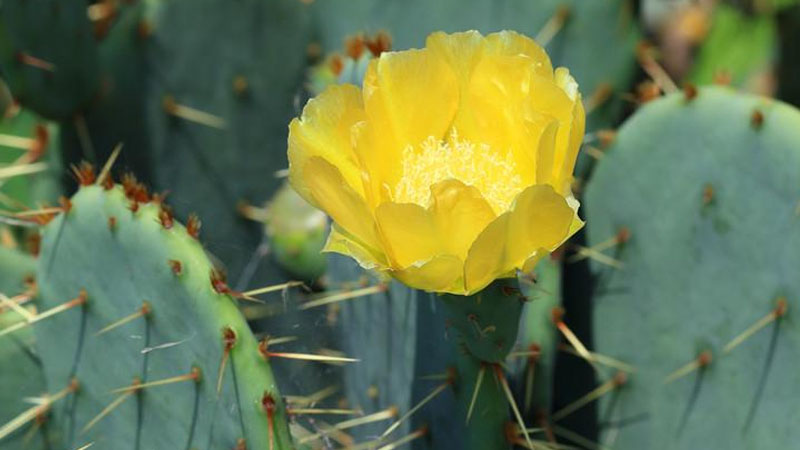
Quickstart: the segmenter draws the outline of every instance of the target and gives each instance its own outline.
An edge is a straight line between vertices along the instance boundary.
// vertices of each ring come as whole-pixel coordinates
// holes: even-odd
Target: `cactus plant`
[[[29,329],[18,333],[5,342],[0,348],[0,378],[2,385],[0,392],[0,424],[5,424],[28,406],[26,399],[37,397],[46,391],[40,360],[35,349],[33,332]],[[24,308],[28,308],[31,286],[25,286],[25,279],[33,276],[35,269],[35,262],[34,258],[17,250],[0,247],[0,292],[5,296],[4,301],[0,306],[0,329],[13,326],[25,320],[23,316],[8,305],[7,300],[21,304]],[[39,416],[36,424],[11,434],[0,440],[2,447],[14,450],[46,448],[44,443],[48,441],[48,426],[45,422],[46,417]]]
[[[600,258],[615,269],[594,261],[594,311],[569,295],[592,284],[562,283],[561,260],[540,259],[533,280],[527,273],[537,258],[516,265],[524,235],[500,244],[507,231],[531,230],[541,218],[498,221],[495,238],[481,241],[482,263],[515,258],[496,273],[483,268],[419,271],[417,254],[400,263],[397,254],[419,246],[420,225],[431,225],[445,242],[464,228],[441,232],[444,222],[428,221],[429,204],[381,210],[380,232],[359,234],[378,213],[347,220],[347,208],[335,209],[337,232],[327,248],[347,252],[363,237],[377,254],[353,253],[362,263],[379,253],[375,274],[338,255],[317,255],[329,230],[324,215],[303,203],[285,184],[287,123],[308,99],[333,82],[360,85],[374,58],[389,48],[421,47],[430,31],[515,29],[538,38],[555,64],[567,66],[580,85],[591,141],[613,141],[605,129],[619,120],[633,76],[638,25],[628,0],[588,3],[571,0],[488,2],[400,0],[261,1],[192,0],[68,3],[51,0],[0,1],[0,71],[10,90],[0,83],[0,110],[20,113],[0,119],[0,137],[34,138],[18,149],[0,149],[0,163],[46,162],[48,172],[2,180],[0,245],[15,245],[39,225],[18,221],[71,189],[66,165],[83,184],[42,232],[35,317],[0,306],[0,343],[0,374],[0,447],[69,450],[87,445],[134,448],[263,449],[346,446],[396,448],[411,440],[418,449],[596,446],[594,407],[569,400],[600,398],[601,447],[646,449],[660,444],[678,448],[790,446],[796,436],[787,419],[774,421],[771,434],[760,417],[776,417],[790,408],[778,389],[797,384],[785,355],[796,349],[792,316],[798,286],[787,269],[794,263],[797,170],[797,112],[780,104],[716,88],[692,89],[646,105],[621,130],[606,156],[589,151],[602,162],[587,192],[590,247],[605,243],[623,226],[634,236]],[[710,36],[699,51],[689,79],[706,83],[724,65],[738,86],[778,56],[789,71],[792,58],[773,54],[775,22],[788,12],[783,1],[754,4],[757,15],[717,4]],[[94,183],[80,160],[103,161],[120,142],[125,146],[114,169],[132,169],[162,193],[151,198],[133,178]],[[411,117],[432,113],[438,95],[457,83],[423,76],[424,94],[400,95]],[[564,305],[571,327],[593,319],[597,343],[580,373],[562,363],[583,350],[560,317]],[[20,269],[30,270],[32,258],[0,247],[0,281],[0,293],[19,294]],[[279,360],[274,349],[290,340],[286,352],[337,350],[360,362],[342,366]],[[485,79],[508,89],[482,91],[501,114],[517,99],[503,69]],[[324,409],[362,410],[366,417],[336,423],[332,417],[295,415],[299,406]],[[571,171],[550,184],[572,210]],[[264,285],[264,304],[237,302],[238,290]],[[182,226],[174,218],[196,210],[207,220],[200,246],[195,219]],[[601,385],[587,396],[574,379],[598,375]],[[356,190],[378,172],[345,173]],[[506,133],[473,132],[468,140],[495,139],[504,147]],[[463,187],[477,187],[484,178],[508,179],[482,170]],[[332,172],[318,164],[307,179],[311,185]],[[593,161],[584,156],[578,163],[577,180],[588,174]],[[445,294],[417,291],[384,277],[388,273],[418,287]],[[718,281],[743,266],[748,270],[734,281]],[[344,146],[356,135],[343,131],[335,142]],[[418,126],[425,129],[446,115],[441,112]],[[348,36],[341,58],[328,57]],[[791,97],[793,84],[783,79],[779,89]],[[655,203],[665,219],[649,219]],[[370,193],[383,196],[386,187],[375,185]],[[166,194],[177,209],[174,215],[164,202]],[[404,109],[393,103],[387,117]],[[370,212],[382,202],[371,197]]]
[[[800,289],[794,269],[798,265],[797,188],[800,184],[800,111],[776,101],[737,93],[725,88],[707,87],[692,95],[675,94],[646,105],[624,124],[607,156],[600,164],[586,192],[589,244],[595,245],[614,235],[620,227],[630,228],[631,239],[612,254],[623,266],[618,269],[594,263],[597,285],[593,303],[596,351],[634,365],[627,384],[602,398],[600,422],[604,427],[601,443],[622,450],[666,446],[672,448],[789,448],[798,438],[798,431],[785,412],[792,409],[799,380],[789,356],[798,352],[797,328],[793,316]]]
[[[516,360],[512,367],[517,376],[519,398],[523,399],[521,407],[529,419],[529,423],[536,424],[551,411],[556,357],[559,341],[559,335],[553,320],[553,312],[561,307],[561,261],[554,259],[546,259],[539,262],[531,278],[526,278],[520,286],[528,286],[522,290],[528,299],[522,312],[518,342],[518,346],[525,356]]]
[[[283,281],[272,265],[261,262],[252,278],[244,270],[261,238],[259,228],[240,219],[235,206],[241,199],[261,204],[279,183],[266,175],[285,167],[283,152],[284,122],[292,110],[292,100],[301,82],[306,44],[316,38],[325,50],[340,46],[343,37],[365,29],[372,32],[385,27],[400,47],[420,46],[422,37],[434,29],[476,28],[488,31],[501,28],[515,28],[535,34],[549,23],[552,32],[566,16],[555,0],[543,5],[472,5],[466,10],[461,2],[451,2],[432,9],[426,2],[387,4],[368,1],[345,5],[317,2],[307,6],[293,0],[266,5],[250,1],[232,8],[227,2],[209,1],[202,3],[184,1],[117,4],[102,2],[91,10],[97,32],[91,50],[95,61],[80,68],[87,71],[91,95],[58,112],[62,120],[63,150],[68,162],[84,156],[101,160],[120,141],[126,145],[121,162],[135,169],[159,189],[168,190],[180,216],[197,209],[206,220],[208,232],[204,239],[211,251],[223,261],[236,287],[244,287],[250,277],[260,286]],[[609,82],[616,92],[624,90],[633,72],[633,52],[615,52],[612,64],[601,50],[603,39],[631,49],[636,39],[635,27],[621,0],[609,8],[566,2],[572,11],[562,29],[549,41],[550,52],[558,63],[571,66],[587,94],[598,91]],[[223,28],[232,23],[265,23],[270,26],[259,26],[251,33],[197,35],[185,24],[206,23],[206,28]],[[612,121],[620,104],[618,94],[589,116],[590,128],[606,127]],[[224,120],[226,130],[192,122],[176,115],[175,106],[187,107]],[[286,316],[256,325],[259,330],[275,330],[292,320]],[[13,10],[3,11],[8,29],[17,34],[21,23]],[[68,16],[77,17],[85,11],[73,4]],[[276,61],[280,59],[282,70],[274,71]],[[23,103],[37,104],[23,95]],[[198,179],[210,179],[212,183],[197,183]],[[332,16],[331,8],[344,12]],[[207,60],[217,61],[208,70]]]
[[[342,14],[328,14],[343,7],[333,2],[320,2],[308,6],[289,0],[264,5],[251,0],[232,9],[227,2],[209,0],[199,6],[196,2],[141,2],[131,5],[103,1],[93,7],[90,22],[82,5],[61,6],[42,0],[35,3],[9,2],[1,10],[8,36],[3,68],[14,76],[9,84],[18,98],[41,113],[62,119],[64,152],[72,162],[81,157],[104,159],[119,141],[138,150],[123,153],[123,160],[157,188],[169,190],[181,215],[194,208],[209,221],[208,247],[225,262],[233,278],[238,278],[251,255],[241,249],[257,247],[259,229],[238,217],[235,206],[240,199],[261,203],[279,184],[262,176],[285,167],[282,124],[291,113],[292,100],[301,84],[306,45],[317,34],[324,48],[338,47],[344,37],[365,28],[387,28],[401,47],[421,44],[420,38],[435,29],[474,28],[489,30],[506,27],[537,33],[551,18],[566,20],[549,45],[555,61],[573,68],[586,92],[594,92],[610,84],[617,93],[629,82],[633,67],[632,52],[615,52],[613,64],[596,49],[600,34],[630,50],[635,40],[634,28],[620,1],[610,8],[549,1],[546,5],[491,6],[474,4],[468,16],[459,1],[420,14],[431,7],[425,2],[382,5],[369,1],[346,5]],[[263,18],[270,26],[253,29],[265,37],[259,39],[245,33],[208,35],[188,34],[184,24],[209,22],[208,28],[244,22],[253,17]],[[608,126],[620,105],[616,95],[589,119],[589,129]],[[26,50],[60,69],[48,75],[45,69],[22,64],[17,60]],[[271,264],[261,264],[255,278],[264,283],[279,281]],[[42,38],[25,23],[48,21],[57,32]],[[224,62],[199,71],[192,64],[209,58]],[[215,178],[214,189],[194,182],[199,177]],[[556,12],[564,5],[572,10],[567,19]],[[185,112],[204,119],[198,123],[187,120]],[[283,71],[272,70],[279,57]],[[30,88],[33,81],[45,85],[40,89]],[[421,24],[416,17],[426,17],[429,21]],[[253,152],[266,146],[267,152]]]
[[[166,205],[148,198],[145,190],[128,177],[125,187],[108,183],[83,185],[69,203],[67,208],[44,228],[37,273],[40,284],[40,311],[65,310],[35,324],[37,347],[43,361],[48,388],[52,393],[68,387],[70,393],[52,408],[54,435],[69,449],[92,441],[109,447],[121,442],[135,443],[136,448],[245,448],[293,448],[286,421],[287,413],[270,370],[268,350],[254,339],[225,284],[197,241],[199,223],[192,219],[186,227],[177,222]]]

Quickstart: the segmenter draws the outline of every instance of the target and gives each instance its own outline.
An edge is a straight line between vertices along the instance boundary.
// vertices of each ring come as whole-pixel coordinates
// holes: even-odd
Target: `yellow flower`
[[[579,204],[571,194],[572,171],[583,136],[585,116],[576,83],[564,67],[554,70],[545,51],[530,38],[508,31],[483,36],[475,31],[454,34],[432,33],[423,49],[384,53],[370,63],[361,89],[352,85],[331,86],[306,105],[300,118],[291,121],[288,145],[290,184],[308,201],[329,214],[335,221],[325,250],[353,256],[363,267],[382,271],[417,289],[466,295],[477,292],[497,278],[513,276],[517,269],[530,270],[540,258],[552,252],[583,225],[576,213]]]

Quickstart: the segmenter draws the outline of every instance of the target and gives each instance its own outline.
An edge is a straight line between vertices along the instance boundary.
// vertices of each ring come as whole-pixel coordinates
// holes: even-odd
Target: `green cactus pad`
[[[293,449],[286,423],[286,413],[269,365],[223,282],[213,275],[213,268],[197,240],[158,203],[138,203],[127,198],[121,185],[107,189],[96,185],[82,187],[72,199],[70,210],[56,218],[44,230],[38,268],[42,312],[85,294],[85,303],[35,324],[37,346],[44,362],[47,383],[51,393],[61,389],[76,378],[80,388],[54,408],[53,426],[68,449],[90,442],[112,449],[123,443],[139,449],[238,448],[237,440],[244,438],[248,449]],[[84,429],[100,412],[123,394],[111,391],[131,385],[137,377],[142,384],[193,373],[200,373],[200,378],[145,388],[134,393],[92,427]],[[148,313],[99,335],[104,328],[145,308]],[[218,376],[226,348],[228,354],[218,394]]]
[[[206,219],[208,232],[206,242],[209,249],[225,263],[234,285],[239,285],[242,272],[262,236],[261,228],[238,215],[236,205],[241,201],[262,205],[282,182],[274,173],[288,167],[286,156],[287,123],[302,105],[295,97],[301,85],[306,62],[306,45],[309,38],[307,6],[296,0],[259,1],[245,0],[234,5],[224,0],[180,0],[167,2],[148,2],[144,16],[152,31],[142,44],[148,61],[153,61],[159,70],[145,74],[152,80],[144,90],[147,142],[134,167],[148,167],[150,161],[159,161],[150,171],[152,183],[157,189],[169,190],[179,215],[194,210]],[[171,114],[165,106],[167,98],[179,105],[193,108],[221,119],[220,127],[209,126]],[[283,281],[275,265],[264,261],[253,276],[259,286]],[[198,23],[206,29],[237,30],[223,33],[195,33]],[[209,180],[198,184],[197,179]]]
[[[13,296],[24,291],[25,286],[24,284],[25,278],[35,274],[35,260],[29,255],[21,252],[15,249],[0,246],[0,279],[0,291],[7,296]]]
[[[517,334],[525,298],[517,287],[517,280],[501,279],[494,282],[478,293],[471,296],[439,295],[437,301],[444,306],[445,325],[453,335],[451,345],[455,345],[454,386],[460,419],[463,416],[465,425],[464,448],[473,449],[505,449],[511,446],[507,436],[507,426],[513,419],[506,396],[499,377],[506,377],[502,366],[517,341]],[[481,378],[470,422],[466,421],[479,378]]]
[[[556,357],[560,341],[558,332],[553,321],[553,309],[561,307],[561,261],[549,258],[545,258],[537,264],[533,279],[519,282],[521,286],[528,286],[523,289],[528,299],[522,312],[518,342],[519,350],[527,352],[538,352],[538,354],[516,359],[512,366],[519,382],[522,402],[520,406],[527,417],[535,419],[550,412],[552,405],[553,387]]]
[[[594,300],[595,344],[598,352],[624,361],[636,367],[623,388],[602,398],[600,423],[604,428],[600,442],[619,450],[652,448],[711,449],[791,448],[800,438],[800,431],[789,412],[796,407],[800,374],[793,365],[800,348],[800,330],[794,317],[800,304],[800,280],[796,270],[800,263],[800,233],[798,211],[800,176],[800,111],[774,100],[739,94],[723,87],[702,88],[692,100],[678,93],[647,104],[623,125],[612,148],[598,167],[585,196],[589,244],[597,244],[614,236],[621,227],[627,227],[632,235],[625,245],[608,254],[623,263],[621,270],[594,263],[597,283]],[[778,297],[784,297],[789,311],[726,352],[726,346],[760,319],[774,313]],[[673,380],[678,369],[686,367],[686,375]],[[690,371],[692,360],[705,366]]]
[[[452,328],[449,319],[453,313],[436,294],[417,293],[418,299],[416,324],[417,334],[414,370],[415,374],[412,392],[412,405],[417,404],[445,381],[449,381],[450,385],[412,418],[412,429],[427,425],[429,437],[417,442],[414,448],[427,450],[446,449],[506,449],[511,448],[505,437],[505,427],[510,419],[508,404],[501,387],[496,378],[493,365],[482,362],[468,352],[460,333]],[[467,416],[481,371],[481,385],[477,392],[471,417],[467,422]],[[462,297],[465,302],[471,299]]]
[[[361,409],[367,414],[394,407],[402,414],[411,407],[411,388],[414,376],[414,366],[407,361],[413,361],[417,336],[416,320],[418,292],[393,280],[384,291],[342,303],[337,329],[339,342],[345,354],[359,358],[361,362],[343,367],[343,378],[346,395],[350,404]],[[339,254],[328,254],[328,269],[325,276],[326,286],[333,291],[358,288],[364,285],[374,286],[386,281],[372,273],[364,270],[354,260]],[[381,434],[389,425],[387,421],[352,430],[362,439]],[[410,422],[396,430],[397,437],[408,433]]]
[[[448,325],[454,328],[471,354],[480,360],[489,363],[499,363],[505,360],[512,347],[516,343],[519,319],[524,302],[524,298],[516,287],[516,281],[498,280],[472,296],[463,296],[447,294],[441,295],[440,299],[446,306]]]
[[[12,336],[0,337],[3,341],[0,345],[0,379],[2,383],[0,390],[0,427],[31,406],[25,399],[43,394],[46,390],[40,360],[35,350],[33,330],[28,329],[19,331]],[[35,272],[35,259],[31,256],[12,249],[0,247],[0,291],[9,298],[21,294],[27,290],[24,281],[27,277],[32,277]],[[29,425],[0,440],[0,448],[12,450],[36,450],[45,448],[45,439],[49,442],[47,422],[36,425]],[[4,305],[0,305],[0,330],[16,325],[25,318]]]
[[[51,118],[70,118],[96,94],[98,84],[96,43],[85,2],[65,3],[55,0],[12,0],[0,3],[0,59],[5,79],[17,99],[44,116]]]
[[[498,377],[505,375],[500,367],[482,362],[466,352],[458,352],[455,367],[458,377],[454,386],[454,390],[458,407],[456,414],[456,420],[463,420],[464,431],[464,449],[477,450],[499,450],[513,448],[506,434],[511,419],[509,411],[509,405]],[[466,418],[477,387],[477,394],[474,398],[474,406],[469,422]],[[439,445],[431,448],[441,448]],[[480,379],[480,386],[476,385]]]

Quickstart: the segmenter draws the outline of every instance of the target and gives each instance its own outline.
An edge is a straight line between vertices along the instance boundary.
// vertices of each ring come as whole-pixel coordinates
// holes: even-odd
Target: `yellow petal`
[[[339,170],[326,160],[318,156],[314,156],[309,159],[305,165],[305,171],[313,176],[307,177],[306,182],[311,194],[313,203],[317,205],[331,217],[343,233],[364,247],[369,248],[376,253],[380,247],[375,230],[375,222],[362,197],[358,194],[347,184]]]
[[[570,193],[566,199],[568,206],[573,210],[573,216],[569,231],[567,236],[564,241],[579,231],[585,224],[580,218],[578,214],[578,210],[580,206],[579,201]],[[564,243],[562,241],[559,246]]]
[[[375,211],[376,222],[386,250],[394,268],[405,268],[417,263],[429,260],[440,253],[441,245],[432,215],[424,208],[418,205],[410,203],[395,203],[388,202],[380,204]]]
[[[435,32],[429,35],[426,41],[426,47],[437,54],[447,62],[458,76],[462,85],[468,83],[474,68],[483,56],[486,45],[485,38],[478,32],[474,30],[449,34],[442,32]]]
[[[575,161],[578,157],[578,153],[583,142],[583,136],[586,126],[586,114],[583,109],[583,103],[580,96],[577,92],[577,85],[565,68],[559,68],[556,72],[556,77],[557,81],[562,87],[568,96],[574,91],[573,97],[574,105],[572,109],[572,120],[570,128],[570,133],[568,142],[564,151],[564,155],[560,160],[556,160],[553,169],[555,179],[553,185],[563,194],[569,191],[572,180],[572,173],[575,169]],[[563,75],[563,81],[559,81],[560,75]]]
[[[492,208],[476,188],[465,184],[460,181],[451,179],[438,183],[431,187],[432,202],[430,208],[439,241],[444,253],[457,256],[463,260],[467,255],[468,250],[479,234],[495,217]]]
[[[542,77],[549,78],[553,77],[553,70],[551,62],[544,49],[532,39],[516,32],[508,30],[490,34],[486,38],[488,51],[498,54],[507,56],[524,55],[532,59],[534,63],[533,67],[536,73]]]
[[[385,270],[388,266],[385,257],[382,253],[376,253],[375,250],[365,247],[357,241],[352,239],[336,225],[333,223],[328,239],[322,252],[331,252],[349,256],[356,260],[363,269]]]
[[[392,275],[410,287],[428,291],[441,292],[450,292],[456,294],[463,294],[463,263],[461,259],[452,255],[439,255],[418,266],[414,265],[405,269],[392,271]]]
[[[288,145],[289,171],[289,179],[296,191],[308,201],[314,202],[306,179],[314,176],[313,172],[307,172],[306,165],[311,157],[321,157],[337,167],[349,186],[356,192],[363,196],[363,185],[360,172],[351,142],[351,126],[365,118],[360,89],[352,85],[333,85],[307,103],[300,118],[292,120],[289,129]]]
[[[368,145],[358,145],[356,150],[363,167],[369,172],[370,188],[377,193],[382,192],[384,183],[393,187],[400,175],[400,159],[402,150],[408,146],[416,147],[429,136],[442,138],[451,125],[458,103],[458,88],[456,76],[447,63],[435,53],[426,49],[397,52],[386,52],[369,64],[365,77],[363,92],[365,109],[368,120]]]
[[[536,152],[536,184],[551,184],[553,179],[553,167],[556,150],[556,139],[559,128],[559,122],[553,118],[543,128],[539,137],[538,144],[538,148]]]
[[[470,30],[450,34],[442,32],[435,32],[428,36],[425,46],[442,56],[462,79],[470,80],[472,71],[480,60],[487,54],[506,56],[517,56],[522,55],[531,59],[533,71],[541,76],[553,77],[553,69],[549,58],[543,48],[530,38],[513,31],[503,31],[489,34],[484,38],[478,31]]]
[[[563,182],[562,171],[565,162],[572,153],[572,145],[580,146],[580,142],[575,142],[572,131],[574,125],[581,131],[581,140],[583,130],[581,124],[573,124],[575,105],[581,101],[578,95],[575,99],[570,98],[565,90],[552,81],[537,77],[532,83],[530,99],[533,109],[550,115],[559,121],[555,144],[555,148],[553,156],[551,181],[546,181],[561,191],[562,186],[555,184]],[[537,184],[543,183],[541,179],[537,179]]]
[[[375,209],[379,204],[393,200],[392,192],[395,185],[397,176],[401,171],[401,161],[400,156],[390,151],[383,152],[392,144],[387,143],[388,135],[367,120],[354,125],[352,129],[355,152],[361,168],[361,177],[365,190],[365,198],[370,208]]]
[[[412,203],[400,203],[384,202],[376,209],[375,217],[386,250],[395,268],[402,269],[428,261],[439,255],[445,254],[455,256],[462,260],[466,258],[468,250],[479,234],[495,217],[493,209],[476,188],[466,185],[461,181],[450,179],[431,186],[431,206],[427,209]]]
[[[460,137],[470,141],[489,145],[492,151],[497,152],[501,158],[509,151],[513,153],[516,163],[516,172],[521,176],[521,184],[527,186],[535,183],[535,160],[536,144],[542,130],[527,126],[542,114],[533,111],[531,103],[528,99],[531,91],[531,80],[533,76],[532,62],[530,58],[518,55],[514,56],[491,54],[486,56],[476,65],[455,121],[454,126]]]
[[[567,233],[564,239],[551,249],[547,249],[543,248],[538,250],[526,260],[522,267],[522,271],[526,273],[532,273],[535,267],[541,259],[547,256],[550,256],[551,252],[555,251],[564,244],[567,240],[581,229],[585,225],[578,215],[579,202],[571,194],[566,199],[568,205],[573,211],[573,216]]]
[[[567,238],[573,221],[574,212],[565,198],[556,193],[550,185],[535,185],[527,188],[517,197],[513,209],[497,217],[478,237],[470,249],[465,264],[465,283],[467,292],[476,292],[498,277],[507,274],[517,268],[522,268],[526,260],[532,256],[541,248],[551,252]]]
[[[522,271],[526,273],[531,273],[540,260],[547,256],[549,256],[551,252],[562,246],[568,239],[576,233],[585,225],[578,215],[579,203],[571,194],[566,199],[567,204],[573,210],[572,220],[567,233],[563,240],[550,249],[543,248],[539,249],[525,261],[522,267]]]

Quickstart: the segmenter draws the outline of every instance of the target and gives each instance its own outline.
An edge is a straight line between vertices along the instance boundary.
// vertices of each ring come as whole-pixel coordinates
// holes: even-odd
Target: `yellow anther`
[[[426,207],[430,204],[430,187],[436,183],[450,179],[455,179],[478,189],[497,214],[506,211],[514,198],[523,189],[521,177],[517,172],[513,154],[509,151],[494,149],[487,145],[459,139],[458,133],[454,129],[446,141],[430,136],[416,147],[410,145],[404,149],[402,157],[402,175],[394,190],[394,201],[400,203],[413,203]]]

